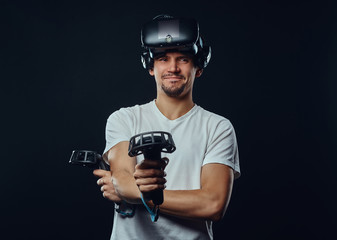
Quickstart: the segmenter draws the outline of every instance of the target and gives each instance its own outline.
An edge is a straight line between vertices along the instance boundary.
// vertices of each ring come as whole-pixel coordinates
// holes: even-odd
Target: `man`
[[[194,20],[160,15],[144,26],[142,30],[142,42],[144,50],[142,57],[143,65],[155,79],[157,88],[157,99],[147,104],[121,109],[113,113],[107,121],[106,134],[107,145],[103,155],[105,160],[109,163],[111,171],[95,170],[94,174],[99,177],[97,182],[105,198],[117,203],[126,202],[135,206],[135,215],[129,216],[115,212],[112,239],[213,239],[212,222],[220,220],[224,214],[229,202],[234,181],[240,174],[237,144],[234,130],[230,122],[225,118],[205,110],[193,102],[192,93],[194,80],[201,76],[210,59],[210,48],[204,45],[200,36],[198,24]],[[152,161],[141,156],[133,157],[128,156],[129,139],[136,134],[150,131],[163,131],[171,133],[176,146],[176,151],[170,154],[163,154],[162,161]],[[164,201],[160,208],[160,215],[158,221],[153,223],[145,206],[154,207],[150,194],[159,189],[164,189]]]

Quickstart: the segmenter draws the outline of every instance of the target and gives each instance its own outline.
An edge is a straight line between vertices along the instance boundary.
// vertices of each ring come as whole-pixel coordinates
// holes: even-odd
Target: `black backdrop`
[[[337,43],[336,3],[318,1],[120,1],[1,1],[1,128],[1,229],[2,239],[108,239],[112,228],[112,204],[102,198],[91,170],[67,165],[72,149],[91,149],[101,152],[104,147],[104,130],[106,120],[110,113],[122,107],[150,101],[155,97],[155,82],[142,68],[140,62],[139,34],[142,23],[161,13],[194,17],[199,20],[201,31],[213,48],[213,56],[209,66],[195,84],[194,99],[198,105],[229,118],[235,126],[239,145],[242,177],[236,181],[229,209],[223,220],[214,226],[216,239],[334,239],[337,225],[337,184],[336,169],[337,111],[336,83]]]

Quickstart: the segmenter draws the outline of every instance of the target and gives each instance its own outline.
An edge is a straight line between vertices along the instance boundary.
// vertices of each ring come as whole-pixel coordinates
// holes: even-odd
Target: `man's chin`
[[[185,85],[182,86],[178,88],[168,88],[164,86],[162,86],[162,89],[167,96],[172,97],[179,97],[183,92],[185,88]]]

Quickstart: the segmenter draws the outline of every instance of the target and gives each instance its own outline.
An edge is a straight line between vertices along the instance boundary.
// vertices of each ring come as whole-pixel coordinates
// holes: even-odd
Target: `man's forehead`
[[[185,57],[192,58],[193,56],[192,54],[188,52],[172,51],[166,51],[168,52],[161,53],[156,55],[155,58],[155,59],[163,57]]]

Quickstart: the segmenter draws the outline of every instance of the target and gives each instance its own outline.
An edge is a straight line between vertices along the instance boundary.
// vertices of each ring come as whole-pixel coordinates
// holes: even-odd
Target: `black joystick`
[[[155,131],[153,132],[149,132],[143,133],[133,136],[130,140],[129,148],[128,153],[131,158],[140,154],[143,154],[145,159],[154,160],[161,160],[161,152],[170,153],[175,152],[176,148],[171,135],[169,132]],[[150,194],[151,199],[155,205],[161,205],[163,202],[163,190],[159,189],[160,190],[156,190]]]
[[[74,150],[69,161],[70,164],[78,165],[92,168],[97,169],[102,169],[110,172],[110,168],[108,164],[106,164],[101,155],[95,152],[96,151],[80,150]],[[122,203],[115,203],[115,210],[119,213],[123,215],[125,217],[131,217],[134,215],[135,211],[135,206],[124,201],[120,202]]]

